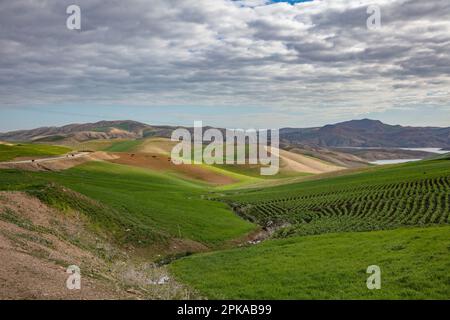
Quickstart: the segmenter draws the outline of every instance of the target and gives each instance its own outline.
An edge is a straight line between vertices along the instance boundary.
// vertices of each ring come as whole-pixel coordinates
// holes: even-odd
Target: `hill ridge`
[[[299,128],[288,127],[280,129],[280,138],[282,142],[295,145],[302,145],[325,147],[365,147],[398,148],[404,147],[417,148],[431,147],[436,148],[450,148],[450,127],[433,127],[429,126],[419,127],[386,124],[379,120],[365,118],[325,125],[321,127]],[[149,136],[162,137],[170,137],[171,131],[180,126],[167,126],[161,125],[155,126],[132,120],[115,120],[109,121],[104,120],[92,123],[77,123],[56,127],[44,127],[28,130],[18,130],[4,133],[0,133],[0,140],[7,141],[31,141],[43,139],[43,141],[62,139],[72,137],[77,140],[82,141],[96,139],[112,139],[117,138],[136,139]],[[205,129],[211,127],[205,125]]]

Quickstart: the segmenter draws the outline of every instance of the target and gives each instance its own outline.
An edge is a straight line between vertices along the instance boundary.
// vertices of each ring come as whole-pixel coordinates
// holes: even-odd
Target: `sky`
[[[308,127],[361,118],[379,119],[386,123],[421,126],[450,126],[450,0],[337,0],[289,1],[249,0],[110,0],[16,0],[0,2],[0,132],[20,129],[104,120],[130,119],[153,124],[190,125],[197,119],[208,125],[232,128]],[[81,30],[69,30],[66,26],[66,7],[76,3],[81,9]],[[381,26],[375,30],[367,27],[369,5],[375,5],[380,9]]]

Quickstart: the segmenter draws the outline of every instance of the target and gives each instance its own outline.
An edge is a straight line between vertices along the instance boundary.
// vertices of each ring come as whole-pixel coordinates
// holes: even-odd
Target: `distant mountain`
[[[280,138],[287,143],[298,143],[312,146],[331,147],[382,147],[386,148],[399,147],[405,147],[416,148],[425,147],[446,148],[450,147],[450,128],[430,127],[405,127],[398,125],[389,125],[377,120],[364,119],[362,120],[354,120],[321,127],[311,128],[285,128],[280,130]]]
[[[134,121],[128,120],[122,121],[102,121],[94,123],[80,124],[72,124],[60,127],[45,127],[29,130],[24,130],[16,131],[0,134],[0,139],[8,141],[56,141],[71,138],[81,141],[96,139],[103,139],[126,138],[133,139],[142,137],[149,133],[157,129],[149,125]]]
[[[406,127],[398,125],[389,125],[377,120],[364,119],[349,121],[320,127],[308,128],[284,128],[280,130],[280,138],[282,143],[286,145],[297,145],[321,147],[378,147],[383,148],[408,147],[412,148],[429,147],[450,149],[450,128],[430,127]],[[119,121],[101,121],[96,123],[78,124],[72,124],[60,127],[46,127],[30,130],[22,130],[0,134],[0,140],[7,141],[28,141],[51,142],[67,139],[73,139],[79,141],[83,141],[95,139],[111,139],[118,138],[135,139],[153,136],[162,137],[170,137],[172,132],[177,127],[171,126],[153,126],[135,121],[127,120]]]

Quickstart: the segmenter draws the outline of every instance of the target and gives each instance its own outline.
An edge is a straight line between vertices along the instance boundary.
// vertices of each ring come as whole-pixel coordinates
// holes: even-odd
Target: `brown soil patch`
[[[105,267],[103,261],[88,251],[80,248],[71,243],[70,239],[76,239],[87,235],[82,219],[72,216],[64,216],[43,204],[38,200],[20,192],[0,192],[0,299],[106,299],[129,298],[133,297],[117,289],[114,284],[107,281],[91,277],[94,273],[98,275]],[[66,286],[66,281],[68,277],[66,270],[69,265],[76,265],[81,267],[81,290],[69,290]]]
[[[147,259],[143,260],[133,255],[133,247],[128,250],[117,247],[100,234],[91,232],[83,215],[73,211],[63,212],[50,208],[35,198],[20,192],[0,192],[0,300],[5,299],[182,299],[197,298],[191,291],[172,279],[166,267],[159,267]],[[67,290],[66,282],[69,275],[66,271],[69,265],[78,265],[81,270],[81,290]],[[169,244],[175,248],[178,241]],[[193,248],[199,244],[188,244]],[[187,244],[182,244],[187,248]]]
[[[187,178],[201,181],[215,185],[224,185],[237,182],[237,181],[227,176],[220,174],[208,169],[201,165],[189,165],[185,164],[177,165],[173,164],[169,156],[153,153],[115,153],[112,155],[116,156],[116,159],[108,160],[114,163],[122,164],[144,168],[162,172],[173,172]]]

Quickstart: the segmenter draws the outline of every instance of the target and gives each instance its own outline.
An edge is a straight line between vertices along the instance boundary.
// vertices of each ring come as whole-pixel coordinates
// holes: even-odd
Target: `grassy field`
[[[196,255],[181,259],[172,264],[171,268],[177,278],[190,285],[208,298],[248,299],[450,299],[450,226],[445,227],[417,228],[355,233],[344,233],[290,238],[281,240],[271,240],[257,246]],[[381,290],[368,290],[366,286],[366,268],[371,265],[378,265],[381,269]]]
[[[142,142],[142,140],[123,140],[125,141],[121,141],[115,142],[111,145],[103,149],[103,151],[114,152],[126,152],[130,151],[139,146]]]
[[[0,161],[9,161],[19,157],[34,157],[53,156],[62,155],[66,153],[71,151],[71,149],[65,147],[53,146],[41,144],[19,143],[21,144],[8,145],[0,144]]]
[[[61,195],[54,195],[55,191],[51,189],[50,195],[46,193],[49,183],[53,183],[67,187],[101,203],[111,210],[85,210],[97,227],[114,231],[116,238],[123,243],[132,242],[139,245],[153,244],[164,239],[177,238],[190,239],[211,246],[219,245],[228,240],[242,236],[255,228],[252,224],[239,218],[229,210],[225,204],[201,199],[207,190],[201,185],[147,170],[109,163],[92,162],[61,172],[44,173],[40,172],[25,172],[10,170],[0,170],[0,189],[7,190],[33,190],[37,195],[51,203],[54,199],[61,200]]]
[[[310,173],[302,172],[297,172],[280,170],[276,175],[271,175],[261,176],[261,165],[247,165],[224,164],[222,165],[215,165],[215,167],[234,173],[262,180],[266,180],[281,179],[292,177],[301,177],[310,176]]]

